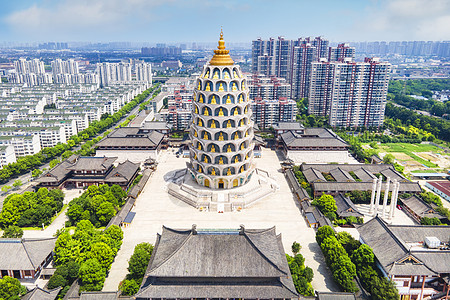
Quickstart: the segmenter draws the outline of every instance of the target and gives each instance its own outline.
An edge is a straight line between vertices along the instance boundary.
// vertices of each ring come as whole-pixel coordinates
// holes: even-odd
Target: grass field
[[[417,162],[422,164],[430,168],[435,168],[439,166],[436,164],[422,158],[413,153],[414,152],[429,152],[433,151],[437,149],[441,150],[441,149],[431,145],[416,144],[394,143],[388,143],[390,144],[385,144],[387,152],[398,152],[403,153],[409,156]]]
[[[393,153],[397,159],[405,161],[409,161],[413,160],[430,168],[436,168],[440,166],[419,156],[413,153],[430,152],[439,153],[444,155],[448,155],[441,149],[435,146],[428,144],[420,144],[398,143],[387,143],[385,144],[380,144],[377,150],[378,152],[382,152]]]
[[[444,172],[446,171],[438,170],[432,169],[434,170],[414,170],[410,172],[413,173],[435,173]]]
[[[389,152],[402,152],[409,155],[407,152],[429,152],[442,153],[443,155],[444,151],[443,150],[435,146],[428,144],[419,144],[399,143],[389,143],[385,144],[381,144],[382,147],[385,146],[389,148]]]

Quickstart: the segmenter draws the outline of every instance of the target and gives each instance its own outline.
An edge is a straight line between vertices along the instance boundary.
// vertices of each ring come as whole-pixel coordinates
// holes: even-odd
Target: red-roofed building
[[[431,181],[426,183],[426,187],[430,189],[437,194],[443,198],[450,202],[450,181]]]

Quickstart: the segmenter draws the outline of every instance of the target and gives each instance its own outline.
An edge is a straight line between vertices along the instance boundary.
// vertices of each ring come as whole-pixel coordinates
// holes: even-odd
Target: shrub
[[[137,293],[139,289],[139,286],[134,279],[130,279],[132,280],[124,280],[120,286],[120,290],[121,290],[123,295],[126,295],[131,296]]]
[[[291,248],[294,255],[296,255],[299,251],[300,253],[301,246],[300,244],[295,241],[294,241]]]

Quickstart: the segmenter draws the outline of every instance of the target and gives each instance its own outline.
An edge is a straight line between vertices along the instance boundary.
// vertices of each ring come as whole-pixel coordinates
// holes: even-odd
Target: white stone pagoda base
[[[200,210],[216,212],[227,212],[238,211],[247,208],[257,201],[261,200],[278,190],[279,186],[275,180],[266,171],[259,169],[255,170],[249,182],[242,186],[231,189],[226,189],[214,190],[200,185],[195,182],[187,169],[182,169],[166,175],[167,190],[170,195]]]

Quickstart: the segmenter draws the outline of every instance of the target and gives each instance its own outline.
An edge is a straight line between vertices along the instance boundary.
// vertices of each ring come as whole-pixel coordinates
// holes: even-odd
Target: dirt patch
[[[414,153],[417,155],[422,158],[426,160],[428,160],[434,163],[438,161],[437,157],[434,155],[430,153],[422,152],[417,152],[419,153]]]
[[[389,153],[392,154],[396,159],[400,160],[405,161],[413,160],[413,158],[412,158],[406,154],[405,153],[395,152],[391,152],[393,153]]]
[[[438,165],[440,169],[441,168],[449,168],[450,166],[450,159],[447,155],[443,155],[430,152],[419,152],[414,154],[422,158]]]

